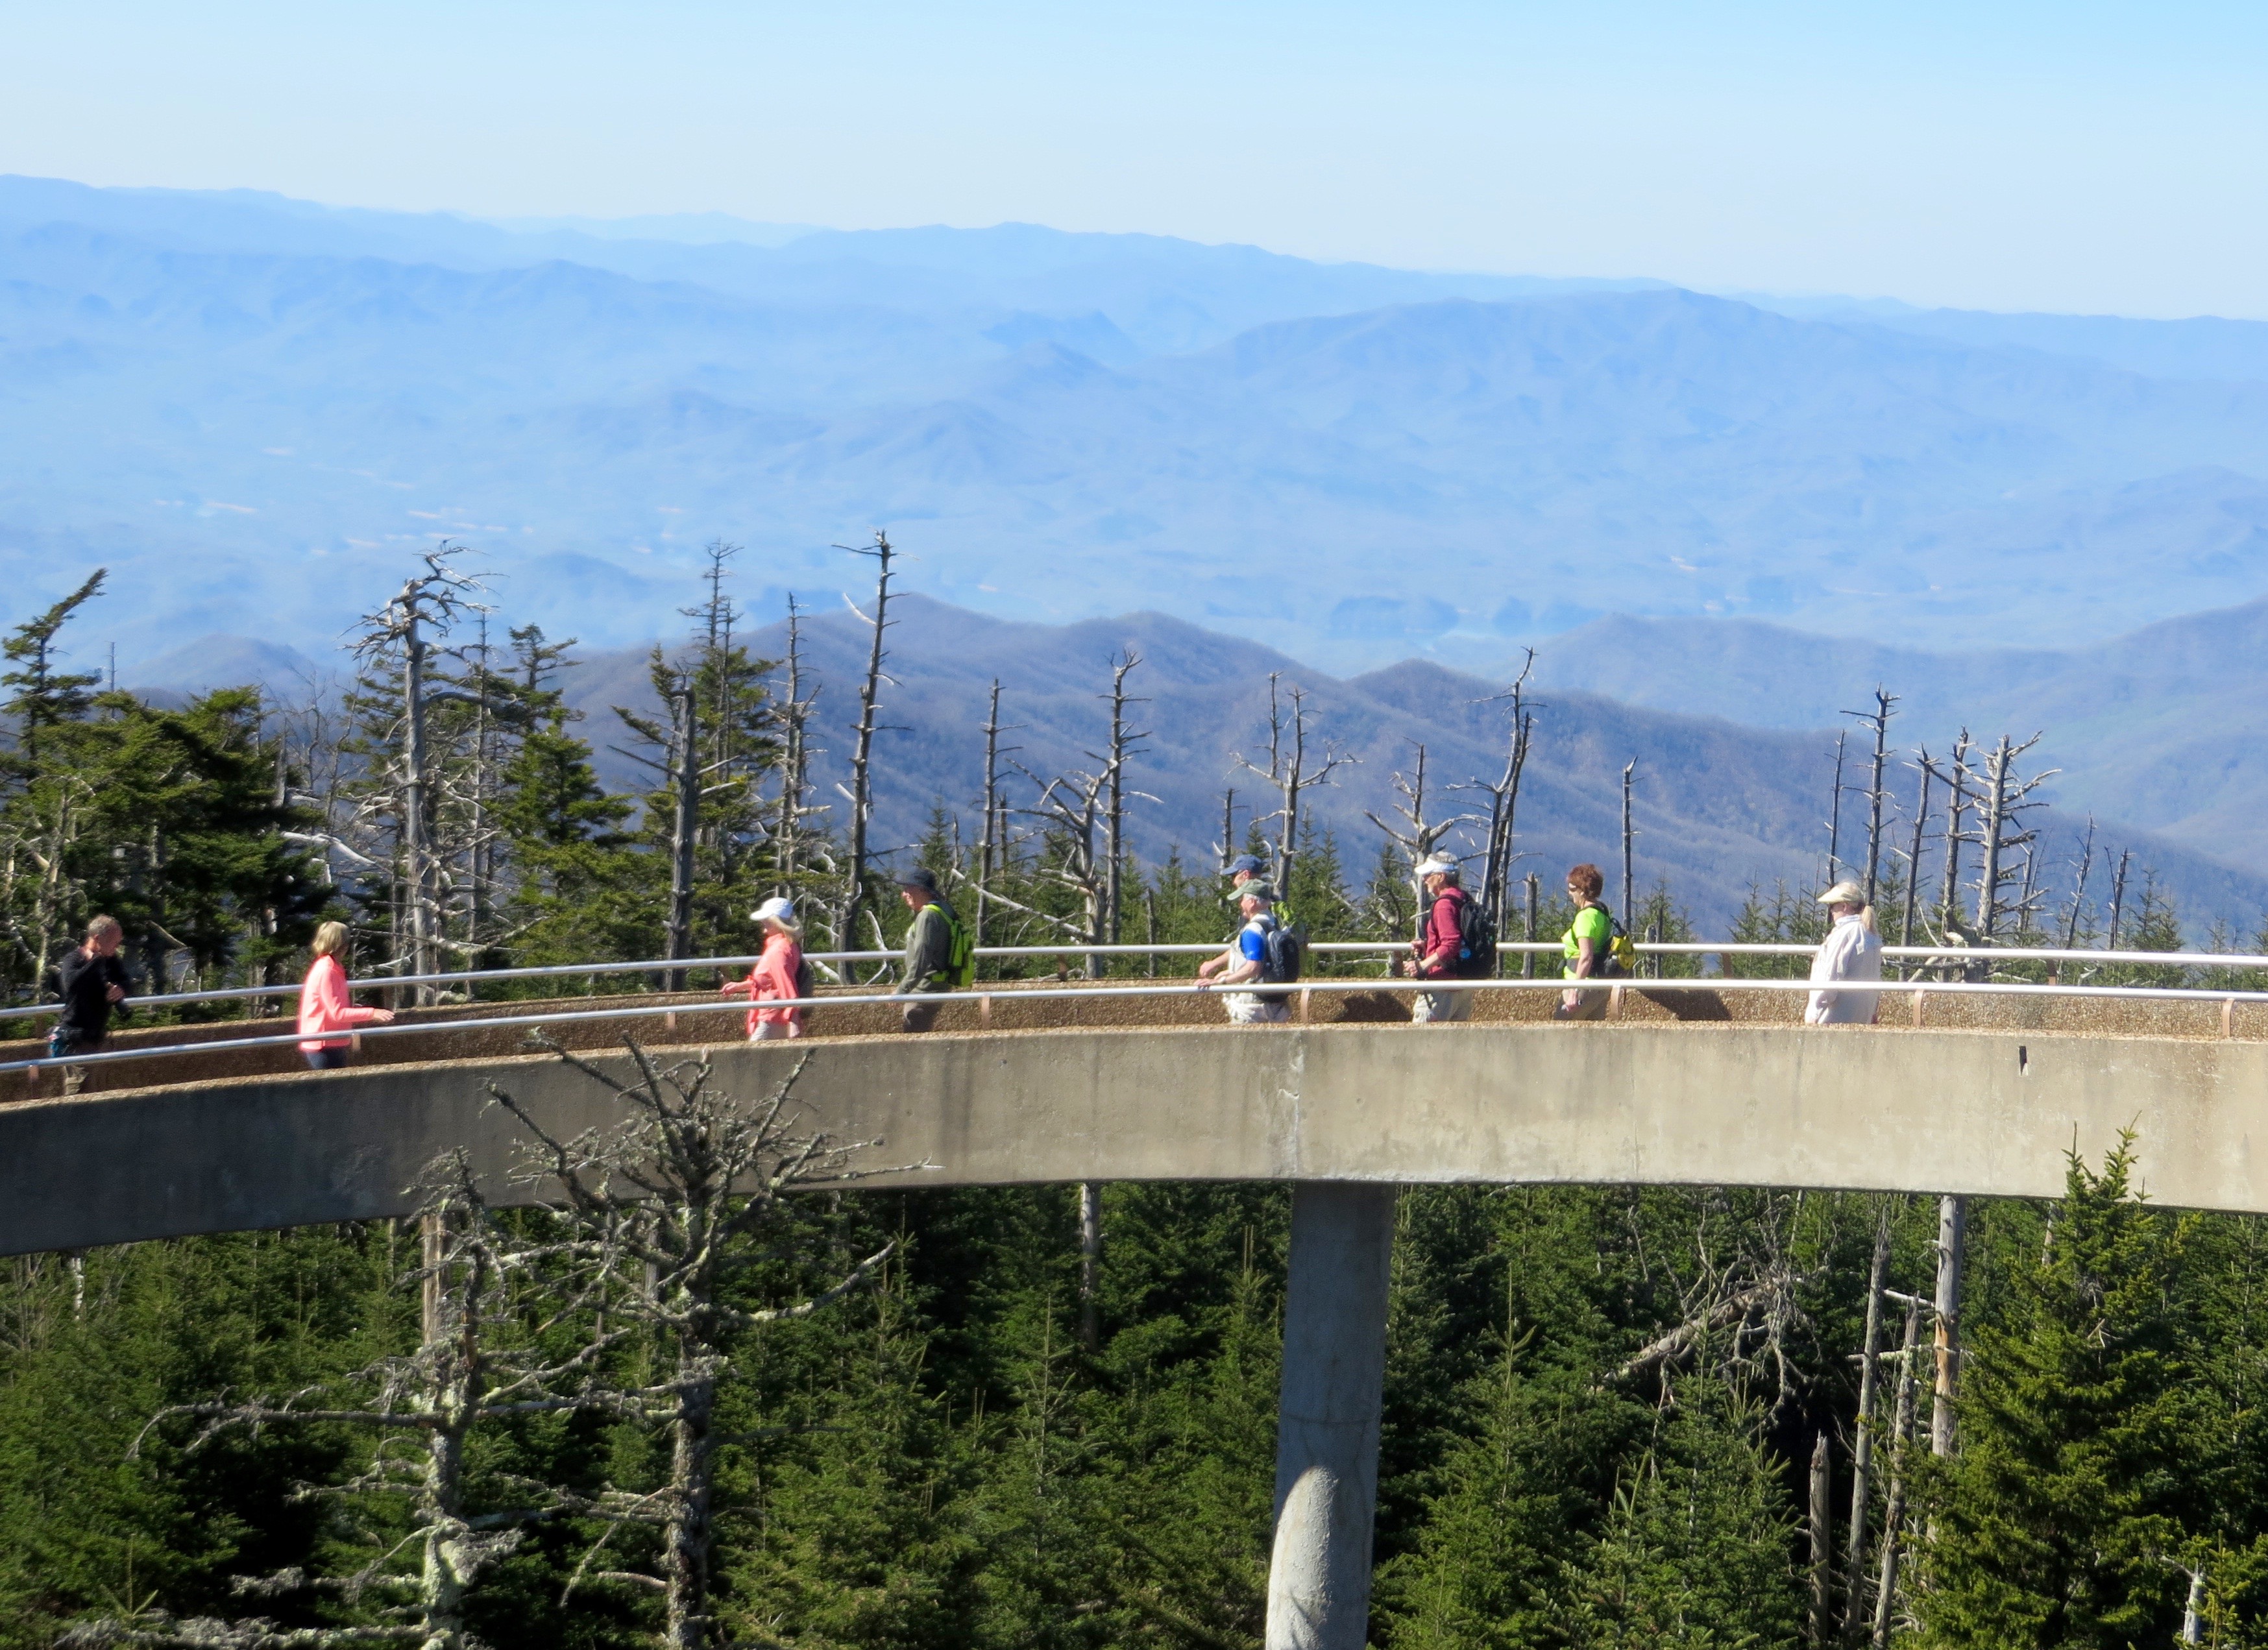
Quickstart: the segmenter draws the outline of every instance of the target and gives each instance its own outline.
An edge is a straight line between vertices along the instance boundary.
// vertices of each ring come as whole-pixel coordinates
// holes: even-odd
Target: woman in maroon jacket
[[[1412,950],[1410,974],[1420,980],[1478,977],[1487,972],[1487,960],[1464,957],[1462,917],[1463,904],[1469,897],[1460,886],[1460,870],[1454,862],[1437,853],[1415,868],[1428,902]],[[1469,991],[1417,992],[1412,1004],[1412,1023],[1436,1024],[1469,1020],[1474,993]]]

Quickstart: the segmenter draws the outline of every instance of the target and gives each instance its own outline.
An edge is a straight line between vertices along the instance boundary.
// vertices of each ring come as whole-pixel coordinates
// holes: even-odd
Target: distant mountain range
[[[2216,800],[2213,768],[2193,774],[2203,816],[2139,819],[2108,799],[2154,750],[2149,728],[2127,745],[2101,731],[2073,733],[2058,718],[2084,712],[2085,659],[2020,655],[1998,676],[1991,661],[1867,649],[1759,624],[1618,622],[1580,631],[1539,659],[1537,737],[1521,798],[1522,865],[1549,879],[1587,858],[1618,874],[1620,769],[1632,760],[1640,888],[1665,880],[1707,932],[1721,933],[1751,887],[1815,888],[1824,862],[1836,712],[1881,681],[1915,689],[1899,736],[1942,741],[1962,715],[1982,736],[2051,727],[2036,766],[2065,766],[2037,851],[2043,885],[2063,900],[2087,809],[2098,812],[2098,845],[2133,848],[2200,937],[2218,919],[2248,937],[2268,909],[2268,843],[2215,828],[2242,810],[2242,791]],[[1366,879],[1382,839],[1366,813],[1388,814],[1395,771],[1413,771],[1417,743],[1425,744],[1431,816],[1468,812],[1482,798],[1457,787],[1501,772],[1508,724],[1500,682],[1413,659],[1343,681],[1258,645],[1150,612],[1056,627],[1001,621],[912,595],[895,604],[879,760],[878,841],[899,848],[920,837],[934,804],[975,818],[987,694],[998,677],[1014,764],[1042,777],[1086,766],[1104,734],[1109,659],[1123,649],[1140,653],[1138,727],[1152,730],[1131,783],[1156,798],[1131,809],[1134,843],[1152,861],[1178,846],[1191,861],[1208,860],[1219,836],[1225,790],[1235,788],[1238,829],[1275,804],[1237,754],[1264,762],[1268,675],[1308,690],[1313,739],[1360,759],[1308,799],[1314,818],[1334,833],[1351,880]],[[868,633],[841,605],[806,622],[805,662],[820,682],[821,798],[844,777]],[[182,689],[256,678],[285,686],[322,672],[299,655],[251,638],[207,637],[150,667],[144,682]],[[629,763],[603,753],[621,735],[611,706],[650,707],[645,648],[587,656],[569,689],[615,785],[641,784]],[[2115,644],[2106,658],[2156,658],[2168,695],[2209,692],[2221,638],[2268,621],[2268,604]],[[1846,801],[1846,858],[1863,843],[1855,797]],[[1712,677],[1703,650],[1711,636],[1726,639],[1725,669]],[[1678,704],[1674,683],[1724,681]],[[767,657],[784,648],[776,626],[754,638]],[[1011,777],[1019,807],[1034,795],[1029,780]],[[1895,788],[1909,797],[1912,776],[1901,767]]]
[[[839,545],[884,527],[908,552],[911,587],[994,617],[1061,622],[1143,608],[1244,635],[1344,675],[1414,655],[1493,676],[1516,649],[1607,615],[1761,618],[1928,651],[2088,645],[2150,621],[2252,600],[2268,590],[2268,325],[1928,313],[1845,300],[1737,302],[1646,283],[1557,282],[1316,264],[1241,247],[1014,226],[846,232],[668,221],[612,230],[328,209],[263,195],[123,190],[5,178],[0,209],[0,566],[28,604],[99,559],[116,573],[83,631],[134,661],[211,631],[318,648],[394,584],[409,550],[447,534],[482,548],[512,618],[615,645],[667,630],[703,540],[745,542],[760,610],[857,581]]]

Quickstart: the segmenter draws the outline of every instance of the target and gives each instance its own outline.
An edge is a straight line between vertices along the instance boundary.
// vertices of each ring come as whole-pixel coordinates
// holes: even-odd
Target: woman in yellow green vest
[[[1603,889],[1603,874],[1594,864],[1584,863],[1572,867],[1567,874],[1566,893],[1575,909],[1573,918],[1563,937],[1564,977],[1570,980],[1603,977],[1609,973],[1612,952],[1613,921],[1600,897]],[[1553,1013],[1557,1020],[1597,1020],[1604,1016],[1610,998],[1605,991],[1568,989]]]

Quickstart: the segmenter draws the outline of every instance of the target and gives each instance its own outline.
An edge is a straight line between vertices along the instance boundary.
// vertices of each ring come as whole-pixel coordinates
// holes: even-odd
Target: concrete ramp
[[[2268,1043],[2196,1038],[1656,1023],[1136,1028],[828,1038],[799,1045],[728,1043],[714,1050],[721,1082],[767,1092],[809,1054],[797,1092],[813,1123],[844,1138],[881,1138],[870,1161],[935,1166],[868,1184],[963,1185],[1127,1180],[1738,1184],[2046,1197],[2061,1192],[2067,1150],[2099,1156],[2125,1127],[2138,1131],[2142,1183],[2155,1202],[2183,1207],[2268,1212]],[[571,1132],[615,1116],[605,1090],[551,1056],[525,1055],[208,1082],[0,1108],[0,1253],[407,1214],[422,1167],[444,1150],[467,1149],[500,1202],[512,1200],[517,1126],[488,1101],[487,1084],[504,1084],[551,1127]]]

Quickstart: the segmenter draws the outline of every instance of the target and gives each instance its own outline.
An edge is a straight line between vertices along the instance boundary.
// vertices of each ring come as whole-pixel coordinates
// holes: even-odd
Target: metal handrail
[[[1884,946],[1885,959],[1950,964],[1972,961],[2110,963],[2183,968],[2268,969],[2268,954],[2186,952],[2173,953],[2006,947]],[[758,956],[746,954],[463,970],[407,976],[369,976],[350,983],[354,989],[374,990],[420,985],[669,972],[754,966]],[[1098,955],[1217,955],[1220,944],[1067,944],[976,947],[978,959]],[[1818,946],[1801,943],[1636,941],[1639,954],[1812,956]],[[136,1008],[298,996],[303,986],[293,983],[133,997],[129,1001]],[[1357,954],[1407,951],[1410,941],[1314,941],[1306,948],[1317,954]],[[817,962],[876,962],[896,959],[899,951],[806,952],[806,959]],[[1500,954],[1561,954],[1564,941],[1499,941]],[[55,1015],[62,1005],[54,1003],[0,1008],[0,1021]]]
[[[1002,995],[1021,1000],[1217,995],[1225,991],[1289,996],[1295,992],[1453,991],[1602,990],[1611,987],[1644,991],[1807,991],[1816,988],[1807,980],[1699,977],[1653,980],[1476,979],[1317,979],[1274,987],[1243,984],[1225,987],[1205,983],[1130,986],[1026,986],[997,994],[974,989],[948,995],[967,998]],[[348,1032],[291,1033],[199,1043],[169,1044],[0,1063],[0,1073],[285,1046],[352,1035],[357,1039],[607,1021],[670,1014],[747,1012],[746,1001],[729,1001],[497,1016],[362,1027]],[[1836,982],[1833,989],[1899,993],[2187,1001],[2203,1003],[2268,1002],[2268,991],[2211,991],[2169,987],[2068,985],[2006,982],[1883,981]],[[936,996],[893,993],[766,1000],[767,1008],[844,1007],[938,1000]]]

